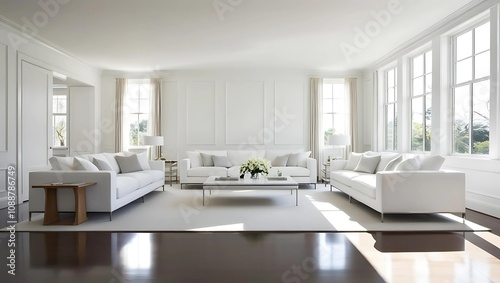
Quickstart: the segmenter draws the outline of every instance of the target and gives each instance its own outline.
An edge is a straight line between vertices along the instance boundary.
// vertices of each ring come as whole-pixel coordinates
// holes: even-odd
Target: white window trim
[[[488,22],[492,23],[489,11],[486,15],[476,18],[458,27],[448,34],[450,49],[448,56],[449,68],[449,81],[448,88],[449,104],[449,109],[451,109],[451,116],[449,120],[450,125],[448,133],[450,138],[449,141],[449,154],[453,156],[462,157],[469,157],[481,159],[489,159],[493,157],[492,152],[492,132],[496,132],[495,123],[492,123],[495,116],[499,113],[491,114],[499,109],[492,103],[497,101],[494,97],[495,95],[492,91],[492,75],[496,75],[491,71],[494,67],[491,59],[492,53],[494,48],[500,48],[492,42],[496,39],[491,36],[493,31],[490,26],[490,48],[488,51],[490,52],[490,76],[477,79],[473,78],[469,81],[456,84],[456,62],[455,60],[457,52],[455,42],[458,37]],[[471,85],[486,80],[490,80],[490,104],[490,143],[489,154],[484,155],[471,153],[472,151],[472,144],[470,144],[469,153],[459,153],[455,152],[454,141],[454,127],[455,107],[454,109],[455,100],[454,89],[462,86]],[[474,76],[475,65],[472,63],[472,76]],[[494,148],[498,147],[498,144],[494,144]],[[494,79],[498,82],[498,76]],[[474,53],[473,58],[479,54],[475,54]],[[472,114],[470,118],[472,122]],[[468,138],[471,139],[472,135]],[[472,98],[470,102],[472,103]]]

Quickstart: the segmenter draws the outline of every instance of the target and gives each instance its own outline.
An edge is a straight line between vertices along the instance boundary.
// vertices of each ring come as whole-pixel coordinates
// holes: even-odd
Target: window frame
[[[491,64],[490,67],[490,71],[488,76],[475,79],[475,64],[476,56],[490,51],[490,63],[491,61],[491,36],[490,39],[490,45],[488,49],[476,54],[475,51],[475,29],[487,23],[490,23],[490,31],[491,29],[491,21],[490,17],[486,17],[471,24],[464,27],[450,36],[451,51],[449,56],[450,64],[450,84],[449,89],[452,114],[450,121],[451,125],[451,131],[450,135],[451,139],[450,151],[452,155],[474,157],[489,157],[491,150],[491,142],[489,146],[489,154],[483,154],[473,153],[473,128],[474,112],[473,108],[474,98],[474,92],[473,90],[474,84],[489,80],[490,88],[490,103],[491,101]],[[469,104],[468,123],[469,123],[468,153],[461,153],[456,151],[455,144],[455,119],[456,115],[455,102],[455,89],[465,86],[468,86]],[[469,32],[472,32],[472,55],[469,57],[457,60],[457,38]],[[465,82],[457,83],[457,64],[462,61],[469,58],[472,59],[471,79]],[[490,109],[489,131],[491,137],[491,113],[495,110]]]
[[[140,119],[141,115],[147,115],[147,128],[145,133],[144,131],[144,135],[150,135],[151,129],[150,123],[151,121],[151,100],[152,98],[151,89],[148,94],[147,105],[148,112],[141,112],[141,105],[140,101],[145,99],[140,98],[141,85],[147,85],[151,88],[151,83],[150,79],[128,79],[127,84],[127,90],[125,96],[126,105],[123,106],[128,109],[124,112],[127,117],[124,123],[124,127],[127,127],[124,133],[124,149],[137,148],[141,148],[145,146],[141,138],[140,124],[141,120]],[[138,126],[137,140],[137,144],[131,144],[131,128],[130,126],[132,121],[129,117],[133,115],[137,117],[136,121]],[[138,85],[139,96],[136,99],[128,97],[131,95],[130,91],[130,85]],[[134,104],[138,111],[134,112],[129,111],[131,107],[131,101],[134,100],[139,103]]]
[[[55,112],[56,109],[52,109],[52,126],[53,130],[52,144],[52,148],[69,148],[70,127],[69,118],[70,117],[69,112],[69,105],[70,105],[69,101],[70,97],[68,93],[66,92],[67,93],[56,94],[52,94],[52,103],[54,103],[54,99],[55,99],[60,96],[64,96],[66,101],[66,106],[65,104],[66,111],[65,113],[59,112]],[[63,145],[57,144],[55,143],[58,138],[56,136],[56,117],[64,117],[66,118],[65,125],[66,128],[65,133],[65,144]]]
[[[399,82],[398,77],[398,65],[392,65],[383,69],[383,76],[382,93],[383,97],[382,101],[383,109],[383,151],[397,152],[398,148],[397,130],[398,106],[398,98],[399,94],[398,89]],[[393,105],[394,109],[393,118],[394,116],[393,129],[393,135],[392,148],[387,147],[388,143],[387,139],[388,131],[388,109],[389,105]],[[394,89],[394,102],[388,102],[388,92],[389,88],[388,83],[388,74],[390,71],[394,71],[394,86],[391,87]]]
[[[429,53],[432,60],[433,53],[431,48],[429,47],[417,53],[411,55],[408,60],[409,60],[408,66],[409,68],[409,87],[408,91],[409,109],[409,113],[410,117],[409,122],[409,146],[410,152],[430,153],[432,150],[431,143],[432,145],[432,139],[429,140],[428,150],[426,150],[427,144],[426,139],[427,123],[427,119],[425,119],[427,100],[427,98],[431,98],[431,108],[432,106],[432,86],[430,91],[427,91],[427,76],[433,74],[433,68],[431,63],[430,71],[426,69],[426,54]],[[423,118],[422,129],[423,131],[422,150],[413,150],[413,103],[414,99],[423,98],[422,108]],[[414,61],[418,56],[423,56],[423,73],[421,76],[417,77],[414,76]],[[423,78],[423,93],[419,95],[415,96],[413,92],[414,80],[421,77]],[[432,133],[432,127],[428,130]],[[431,126],[432,124],[432,115],[431,117]],[[432,84],[434,84],[434,80],[432,80]]]
[[[351,126],[350,117],[350,99],[349,95],[345,91],[345,79],[335,78],[329,79],[323,79],[322,105],[321,114],[324,119],[325,114],[329,114],[332,115],[332,134],[341,134],[350,135],[350,124]],[[345,103],[345,111],[339,112],[334,111],[334,106],[335,99],[333,95],[333,84],[342,84],[344,92],[343,95],[343,99]],[[332,112],[324,112],[324,106],[325,101],[324,92],[324,85],[331,84],[332,86]],[[344,115],[344,124],[346,131],[345,133],[335,132],[335,115]],[[323,140],[325,148],[334,147],[328,143],[328,137],[327,140]],[[323,128],[322,131],[325,138],[326,129]],[[324,123],[322,123],[322,124],[324,128]]]

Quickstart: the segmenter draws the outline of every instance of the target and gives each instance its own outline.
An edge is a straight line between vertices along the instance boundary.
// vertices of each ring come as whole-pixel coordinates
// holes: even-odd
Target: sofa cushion
[[[444,162],[445,160],[445,158],[441,156],[430,156],[423,158],[423,160],[421,162],[420,170],[439,170]]]
[[[293,154],[289,154],[288,160],[286,164],[286,166],[298,166],[299,159],[301,154],[299,153],[291,153]]]
[[[195,151],[187,151],[188,158],[190,159],[190,164],[191,168],[202,167],[203,165],[203,164],[200,153]]]
[[[141,171],[143,170],[138,158],[136,154],[129,156],[118,156],[120,155],[115,156],[115,158],[119,166],[122,173],[128,173],[132,172]]]
[[[265,159],[272,161],[277,157],[282,156],[293,153],[302,152],[299,150],[266,150],[265,153]]]
[[[394,171],[394,170],[399,163],[403,160],[403,156],[401,155],[398,156],[390,161],[389,162],[386,166],[383,171]]]
[[[140,189],[141,188],[150,184],[153,183],[153,177],[152,175],[148,173],[144,173],[143,171],[135,171],[137,172],[124,173],[120,174],[120,175],[133,178],[137,180],[139,184]]]
[[[227,173],[228,169],[223,167],[215,167],[211,166],[213,167],[200,167],[188,169],[187,174],[188,177],[199,177],[218,176],[227,176]]]
[[[125,156],[125,154],[121,152],[122,153],[103,153],[103,154],[113,170],[114,171],[117,173],[120,173],[120,168],[115,158],[115,156]]]
[[[200,153],[202,161],[203,166],[205,167],[210,166],[214,166],[214,163],[212,157],[213,155],[205,153]]]
[[[117,175],[116,181],[117,191],[117,198],[120,198],[138,189],[139,187],[139,181],[136,179],[132,177],[120,175]]]
[[[140,173],[147,174],[151,176],[152,180],[152,182],[155,182],[163,179],[164,177],[164,172],[163,172],[160,170],[143,170],[145,171],[140,171]]]
[[[303,167],[307,167],[307,159],[310,157],[311,151],[307,151],[307,152],[300,153],[298,162],[298,166]]]
[[[373,174],[379,163],[381,158],[380,156],[374,156],[362,155],[360,160],[354,171],[363,172]]]
[[[289,158],[290,155],[289,154],[285,154],[287,155],[279,156],[276,157],[272,160],[271,165],[273,166],[282,167],[287,166],[287,162]]]
[[[74,170],[73,167],[73,157],[58,157],[54,156],[49,158],[49,161],[53,170]]]
[[[269,173],[269,176],[276,176],[278,172],[278,170],[281,171],[283,176],[300,177],[309,177],[310,175],[310,170],[306,168],[302,167],[288,166],[286,167],[272,167]]]
[[[406,159],[404,160],[396,166],[395,171],[410,171],[419,170],[420,168],[420,160],[419,156],[414,156],[416,157]]]
[[[81,170],[95,172],[95,171],[99,171],[98,167],[97,167],[91,162],[87,160],[80,157],[74,157],[73,166],[74,170]]]
[[[213,163],[215,167],[224,167],[228,168],[232,166],[232,165],[227,156],[217,156],[213,155],[212,157]]]
[[[337,171],[333,171],[330,173],[331,179],[335,180],[349,186],[351,185],[351,179],[361,176],[366,175],[375,175],[366,173],[353,171],[349,170],[339,170]]]
[[[102,160],[97,158],[93,158],[93,164],[101,171],[114,171],[113,169],[106,160]],[[103,158],[105,158],[104,156]]]
[[[376,172],[382,171],[386,171],[389,164],[392,161],[398,157],[402,155],[398,153],[381,153],[380,156],[380,161],[375,171]]]
[[[142,170],[151,170],[151,168],[148,161],[148,157],[147,152],[143,152],[143,153],[136,154],[137,157],[141,166]]]
[[[358,164],[361,159],[362,154],[360,153],[358,153],[352,152],[344,169],[347,170],[354,170]]]
[[[376,174],[367,174],[365,175],[359,176],[351,179],[351,187],[356,190],[361,192],[364,194],[369,196],[373,198],[376,198]]]

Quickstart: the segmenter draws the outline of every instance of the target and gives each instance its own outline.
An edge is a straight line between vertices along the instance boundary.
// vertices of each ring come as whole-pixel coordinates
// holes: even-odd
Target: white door
[[[21,67],[21,76],[20,80],[21,102],[20,159],[19,166],[21,167],[19,173],[23,175],[19,177],[19,201],[25,201],[29,199],[29,172],[45,168],[49,164],[48,160],[52,155],[52,104],[52,72],[22,60]]]

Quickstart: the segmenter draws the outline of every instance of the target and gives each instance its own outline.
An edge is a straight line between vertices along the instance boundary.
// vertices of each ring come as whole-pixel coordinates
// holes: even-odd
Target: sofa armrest
[[[165,172],[165,162],[162,160],[148,160],[149,164],[152,170],[159,170],[163,172]]]
[[[190,160],[191,159],[188,158],[180,160],[178,168],[180,177],[180,183],[185,183],[187,178],[187,172],[190,167]]]
[[[339,170],[343,170],[347,164],[348,161],[346,160],[331,160],[330,163],[330,171]]]
[[[317,163],[316,159],[312,158],[307,158],[306,161],[306,168],[309,169],[310,173],[310,177],[311,183],[316,183],[317,181]]]
[[[376,173],[376,198],[381,201],[382,213],[387,212],[458,212],[465,213],[465,173],[453,171],[384,171]]]

